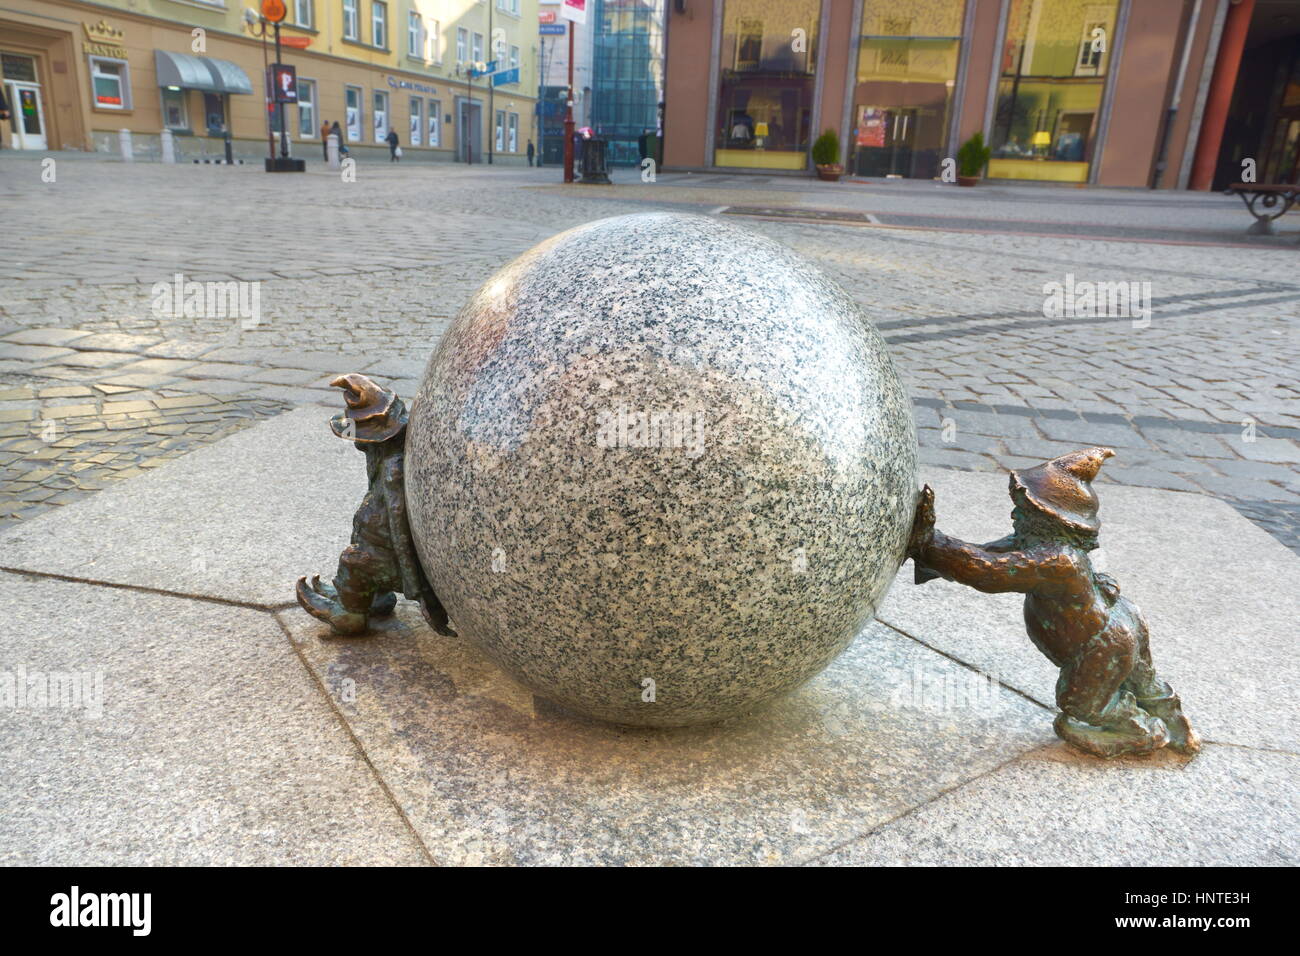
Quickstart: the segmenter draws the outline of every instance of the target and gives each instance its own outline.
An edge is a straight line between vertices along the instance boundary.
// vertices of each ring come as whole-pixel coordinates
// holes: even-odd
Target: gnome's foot
[[[397,602],[397,595],[393,592],[386,592],[375,595],[371,605],[370,614],[376,616],[384,617],[391,616],[395,609]]]
[[[299,604],[311,615],[331,625],[335,632],[346,635],[357,635],[367,632],[367,615],[349,611],[339,602],[334,588],[321,582],[318,576],[313,576],[310,585],[305,577],[299,577],[296,588],[296,593]]]
[[[1133,716],[1118,724],[1103,728],[1086,724],[1061,713],[1055,719],[1054,728],[1059,737],[1079,749],[1098,757],[1109,758],[1129,754],[1144,754],[1153,752],[1169,743],[1169,734],[1163,721],[1155,717]]]
[[[1173,691],[1158,697],[1138,698],[1138,705],[1150,715],[1159,719],[1166,725],[1169,740],[1168,745],[1171,749],[1189,755],[1198,753],[1202,745],[1199,737],[1182,711],[1180,698]]]

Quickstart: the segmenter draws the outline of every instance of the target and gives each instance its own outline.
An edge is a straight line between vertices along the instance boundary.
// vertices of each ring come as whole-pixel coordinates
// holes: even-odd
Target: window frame
[[[130,63],[124,59],[88,54],[92,104],[93,109],[115,112],[124,112],[133,110],[130,77]],[[100,103],[95,83],[98,77],[114,78],[118,82],[119,104]],[[121,72],[103,74],[97,73],[96,66],[100,63],[109,63],[119,67]]]
[[[386,138],[389,130],[393,128],[391,118],[391,100],[387,91],[375,89],[372,92],[372,119],[371,124],[376,136],[375,143],[379,145],[387,145]],[[375,125],[382,113],[383,123],[379,125]],[[382,99],[383,105],[382,111],[378,105]]]
[[[315,20],[314,11],[314,0],[293,0],[293,21],[294,25],[310,29],[314,29]],[[306,20],[301,19],[299,15],[304,6],[307,12],[307,16]]]
[[[426,129],[429,147],[441,148],[442,106],[441,100],[429,99],[427,103],[429,112],[427,119],[428,125]]]
[[[342,8],[343,16],[341,28],[343,39],[355,42],[360,42],[360,17],[359,12],[360,0],[342,0]]]
[[[167,87],[160,87],[160,98],[161,114],[164,127],[174,132],[191,133],[192,129],[189,119],[188,102],[188,91],[184,89],[171,89]],[[168,109],[167,102],[169,94],[176,97],[180,104],[182,125],[173,125],[168,122],[167,113]]]
[[[344,84],[345,93],[344,98],[344,125],[343,129],[345,142],[354,143],[364,143],[365,116],[364,95],[364,88],[354,84]],[[357,91],[357,137],[352,136],[352,125],[347,122],[348,95],[349,91]]]
[[[299,139],[310,140],[316,140],[319,134],[317,99],[318,84],[316,80],[309,78],[297,77],[297,98]],[[311,113],[312,119],[306,128],[308,132],[303,133],[303,116],[304,102]],[[305,102],[303,95],[304,86],[311,91]]]
[[[494,121],[494,139],[495,151],[499,153],[504,152],[505,136],[505,124],[506,110],[496,110]]]
[[[372,0],[371,23],[371,34],[372,45],[378,48],[388,50],[387,27],[387,3],[382,0]]]
[[[408,44],[407,49],[407,55],[412,58],[425,59],[424,28],[423,19],[418,11],[412,9],[408,14],[407,37]]]

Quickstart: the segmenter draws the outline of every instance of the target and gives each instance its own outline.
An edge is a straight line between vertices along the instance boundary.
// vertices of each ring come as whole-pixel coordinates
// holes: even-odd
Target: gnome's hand
[[[908,556],[916,559],[932,542],[936,518],[934,490],[926,484],[919,494],[907,551]]]

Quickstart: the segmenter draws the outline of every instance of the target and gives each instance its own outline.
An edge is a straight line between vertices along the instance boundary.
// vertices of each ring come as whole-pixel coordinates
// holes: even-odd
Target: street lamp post
[[[568,85],[564,126],[565,133],[564,150],[564,183],[570,183],[574,182],[574,145],[573,141],[574,127],[573,107],[574,103],[573,75],[574,63],[574,23],[570,20],[568,24]]]

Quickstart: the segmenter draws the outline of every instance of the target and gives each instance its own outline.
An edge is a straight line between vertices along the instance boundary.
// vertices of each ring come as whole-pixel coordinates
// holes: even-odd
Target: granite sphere
[[[824,668],[868,622],[902,562],[916,499],[916,439],[910,404],[881,337],[844,290],[787,248],[741,228],[702,216],[654,213],[604,219],[561,233],[530,250],[492,276],[459,314],[430,359],[412,409],[407,441],[406,492],[410,522],[421,561],[456,630],[534,692],[581,714],[628,725],[675,726],[710,722],[741,714],[803,683]]]

